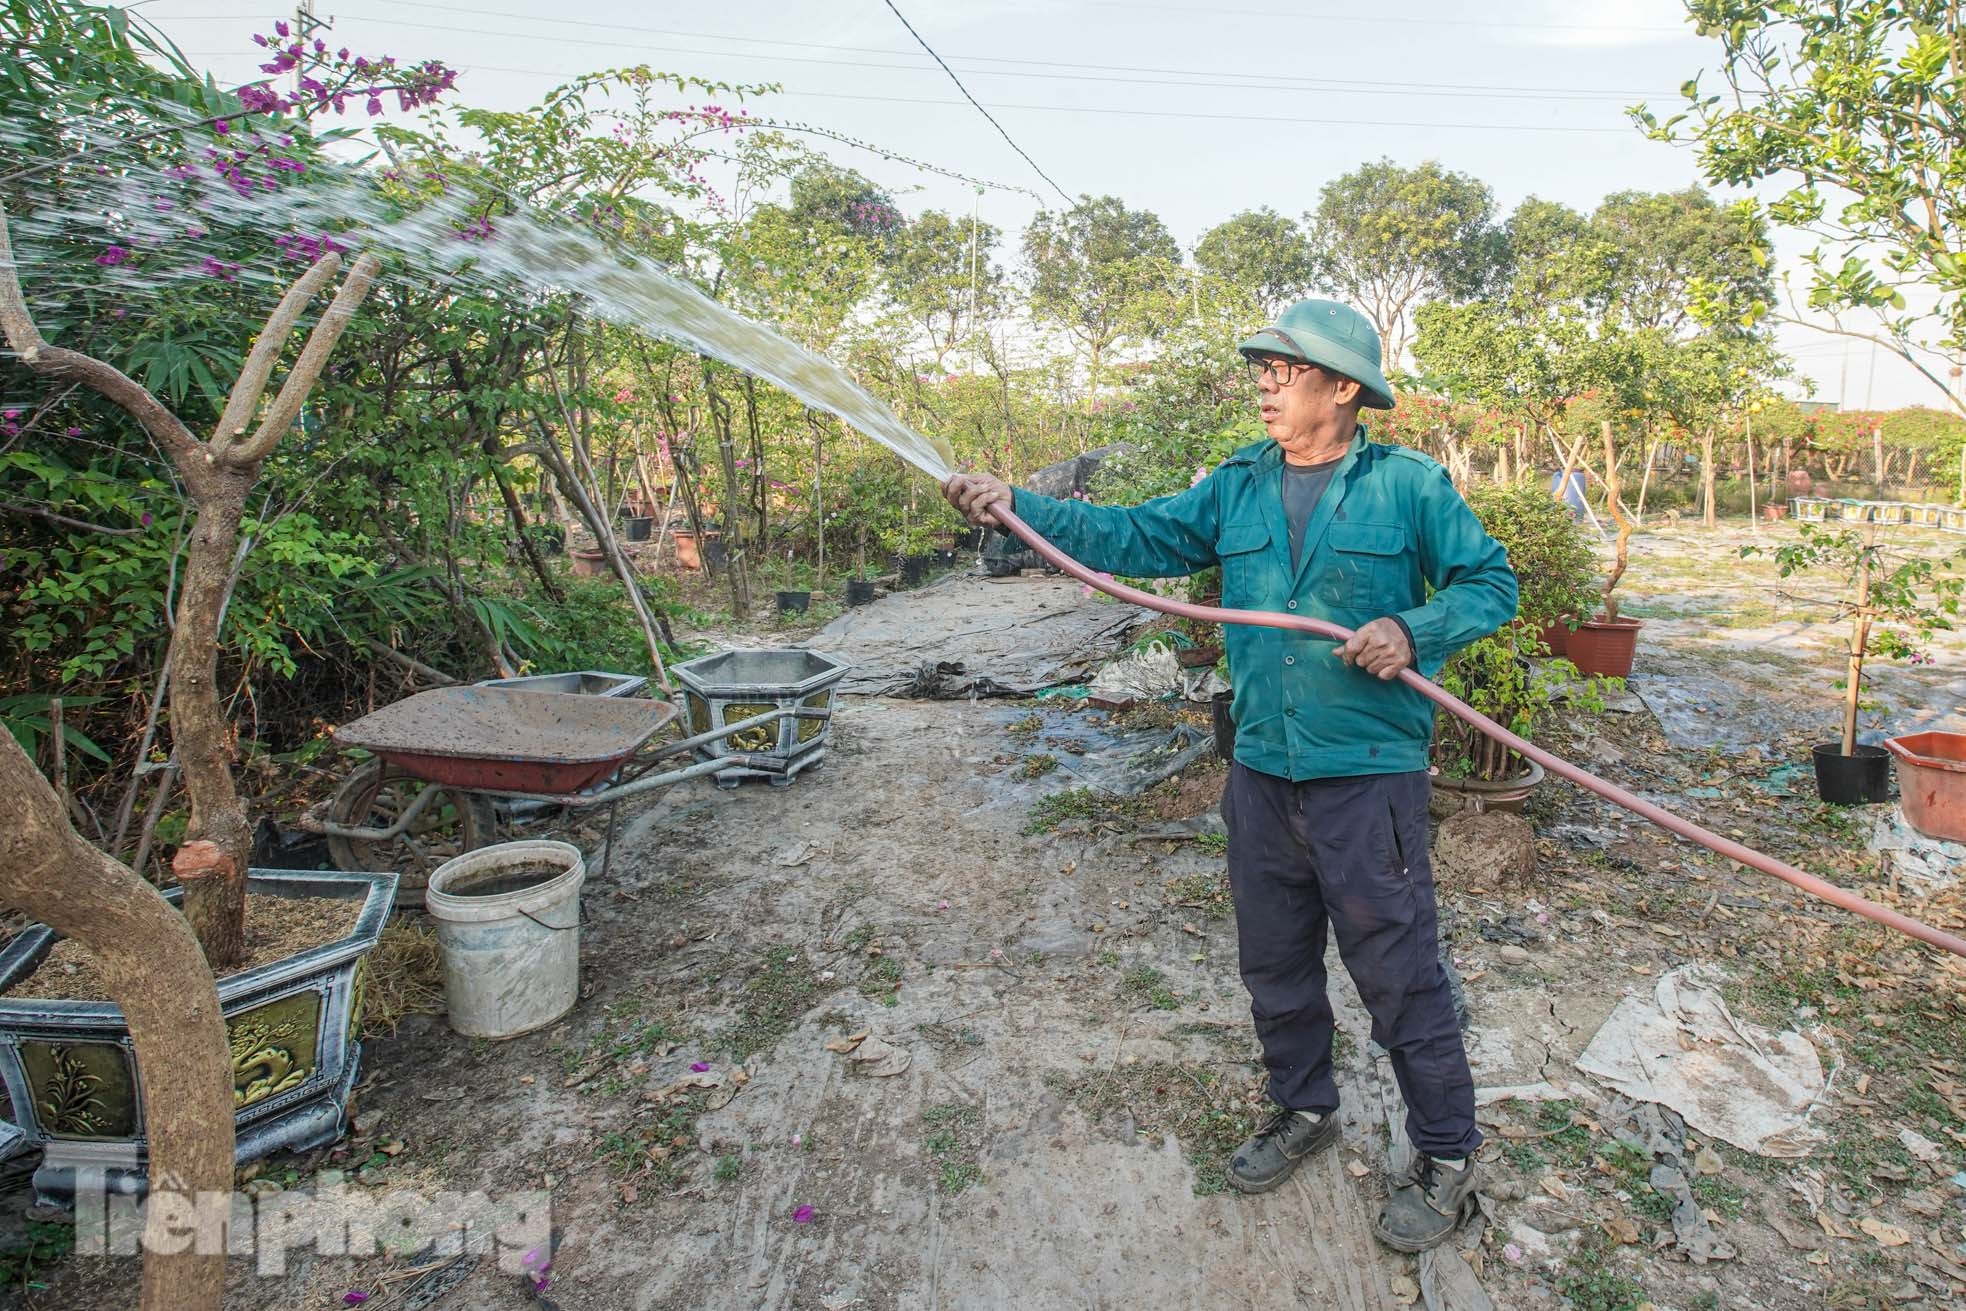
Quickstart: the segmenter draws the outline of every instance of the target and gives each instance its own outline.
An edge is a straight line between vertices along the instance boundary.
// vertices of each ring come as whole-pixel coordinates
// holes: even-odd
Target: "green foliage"
[[[1248,297],[1256,317],[1266,318],[1307,293],[1316,278],[1317,261],[1305,233],[1296,221],[1264,207],[1240,212],[1205,233],[1195,247],[1195,263],[1200,270],[1215,277]]]
[[[1107,352],[1125,340],[1156,337],[1169,301],[1176,293],[1172,284],[1179,264],[1179,247],[1160,219],[1148,211],[1131,210],[1117,197],[1085,197],[1063,213],[1041,212],[1024,233],[1024,252],[1032,271],[1030,307],[1039,320],[1059,326],[1088,352],[1095,388]]]
[[[1776,180],[1790,188],[1772,201],[1744,200],[1742,209],[1809,236],[1817,243],[1804,258],[1807,306],[1837,319],[1852,314],[1925,375],[1965,417],[1966,398],[1950,387],[1927,353],[1966,350],[1966,257],[1957,235],[1966,228],[1966,152],[1960,151],[1957,106],[1966,87],[1966,39],[1958,6],[1938,0],[1861,0],[1829,7],[1801,0],[1686,0],[1700,34],[1718,42],[1724,90],[1706,91],[1694,77],[1683,85],[1684,109],[1663,119],[1643,104],[1631,110],[1634,121],[1655,140],[1692,143],[1708,180],[1735,187]],[[1767,306],[1740,305],[1722,289],[1707,285],[1702,311],[1712,322],[1727,317],[1751,323]],[[1770,242],[1762,241],[1757,261],[1766,263]]]
[[[1893,550],[1872,534],[1805,523],[1798,526],[1798,540],[1772,549],[1754,546],[1740,548],[1743,557],[1772,553],[1782,579],[1808,570],[1825,570],[1836,579],[1845,596],[1837,607],[1837,618],[1865,612],[1871,619],[1865,653],[1929,664],[1931,657],[1922,647],[1938,631],[1950,631],[1959,612],[1966,578],[1946,568],[1953,564],[1966,569],[1966,549],[1946,558]],[[1868,603],[1858,602],[1859,577],[1868,572]]]
[[[1373,320],[1381,335],[1386,365],[1397,365],[1405,352],[1412,308],[1429,299],[1476,293],[1489,279],[1503,251],[1493,223],[1493,198],[1489,187],[1472,177],[1447,170],[1430,160],[1410,169],[1385,159],[1363,166],[1324,185],[1315,211],[1306,215],[1312,247],[1323,282]]]
[[[1505,547],[1518,580],[1520,597],[1517,621],[1455,653],[1439,678],[1443,687],[1520,736],[1530,737],[1561,694],[1577,709],[1602,709],[1602,694],[1618,680],[1584,679],[1567,660],[1549,660],[1537,666],[1529,657],[1549,654],[1541,639],[1542,629],[1565,618],[1589,618],[1598,600],[1595,559],[1585,533],[1564,505],[1534,486],[1486,484],[1471,491],[1468,498],[1487,531]],[[1443,714],[1438,725],[1433,759],[1447,773],[1489,779],[1511,777],[1520,764],[1493,742]]]

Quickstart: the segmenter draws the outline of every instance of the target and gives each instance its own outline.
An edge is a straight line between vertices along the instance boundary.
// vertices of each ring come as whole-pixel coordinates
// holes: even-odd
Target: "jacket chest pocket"
[[[1226,527],[1217,540],[1216,551],[1222,567],[1224,603],[1232,607],[1242,607],[1261,604],[1264,591],[1265,554],[1271,543],[1270,529],[1260,524],[1242,524]]]
[[[1316,586],[1319,598],[1329,605],[1356,610],[1381,608],[1397,583],[1407,542],[1406,530],[1402,526],[1347,522],[1332,524],[1327,531],[1325,558]]]

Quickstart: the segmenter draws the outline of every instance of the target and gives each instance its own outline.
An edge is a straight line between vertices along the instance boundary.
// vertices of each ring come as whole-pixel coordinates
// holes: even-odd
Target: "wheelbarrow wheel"
[[[387,828],[427,788],[437,788],[441,795],[433,797],[407,831],[390,840],[365,840],[333,836],[326,838],[330,854],[337,868],[349,871],[399,872],[398,906],[421,906],[429,875],[446,860],[496,841],[496,817],[489,797],[429,782],[377,757],[362,763],[349,775],[330,803],[329,818],[335,823],[352,827]]]

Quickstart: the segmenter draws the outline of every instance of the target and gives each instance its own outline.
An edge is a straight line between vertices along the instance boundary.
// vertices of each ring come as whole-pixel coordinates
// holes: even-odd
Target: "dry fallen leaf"
[[[1568,1201],[1570,1197],[1570,1191],[1563,1182],[1554,1175],[1544,1175],[1538,1182],[1539,1188],[1549,1196],[1559,1201]]]
[[[1420,1288],[1412,1278],[1404,1274],[1395,1274],[1389,1282],[1390,1290],[1394,1298],[1403,1305],[1413,1305],[1420,1297]]]
[[[1626,1245],[1637,1245],[1640,1241],[1641,1235],[1638,1226],[1629,1218],[1620,1216],[1600,1221],[1604,1230],[1615,1242]]]
[[[1859,1221],[1859,1228],[1878,1242],[1880,1246],[1891,1248],[1906,1245],[1912,1240],[1910,1234],[1904,1229],[1872,1217],[1866,1217]]]
[[[862,1067],[865,1074],[878,1078],[891,1077],[905,1072],[912,1064],[912,1055],[904,1049],[895,1046],[878,1037],[868,1037],[850,1054],[849,1059]]]
[[[1346,1163],[1346,1171],[1354,1178],[1363,1178],[1371,1174],[1371,1168],[1363,1162],[1356,1159],[1352,1159]]]
[[[862,1031],[858,1033],[827,1041],[824,1045],[825,1050],[843,1054],[853,1052],[869,1035],[870,1031]]]
[[[1708,1148],[1703,1147],[1695,1154],[1694,1165],[1696,1172],[1701,1175],[1718,1175],[1725,1170],[1725,1162],[1717,1153]]]

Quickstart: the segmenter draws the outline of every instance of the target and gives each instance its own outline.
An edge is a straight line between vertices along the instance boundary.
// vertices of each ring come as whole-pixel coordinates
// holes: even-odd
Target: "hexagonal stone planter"
[[[361,903],[353,929],[338,940],[220,980],[218,990],[232,1057],[238,1164],[284,1149],[303,1150],[332,1141],[340,1135],[360,1059],[359,1025],[367,959],[390,913],[398,875],[391,873],[297,872],[250,870],[248,893],[281,897],[344,898]],[[139,1194],[146,1184],[147,1142],[134,1049],[121,1012],[113,1003],[0,996],[0,1070],[24,1147],[41,1146],[44,1159],[32,1178],[38,1201],[66,1204],[80,1189]],[[29,975],[58,940],[52,929],[34,924],[0,951],[0,990]],[[176,902],[179,889],[164,894]]]
[[[672,670],[683,687],[683,710],[691,736],[781,708],[833,709],[837,686],[850,666],[836,658],[800,647],[727,651],[678,665]],[[782,775],[734,766],[715,773],[719,787],[731,788],[746,776],[768,777],[777,786],[789,785],[796,775],[824,759],[830,721],[788,718],[729,736],[727,751],[715,744],[697,750],[705,760],[733,752],[772,757],[787,762]]]

